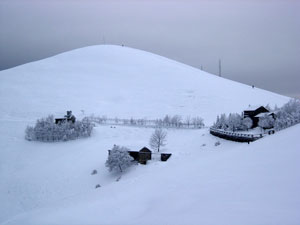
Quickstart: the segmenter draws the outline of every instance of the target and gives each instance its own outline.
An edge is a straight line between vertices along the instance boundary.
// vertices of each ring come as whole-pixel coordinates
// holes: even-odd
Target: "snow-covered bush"
[[[109,155],[107,160],[105,164],[106,167],[108,167],[109,171],[123,172],[124,171],[133,164],[133,160],[135,160],[130,156],[128,151],[130,151],[129,149],[125,147],[122,147],[115,145],[114,146],[109,152]]]
[[[77,121],[73,123],[67,121],[56,124],[55,125],[54,118],[51,114],[50,116],[37,120],[35,126],[28,126],[25,131],[25,140],[47,142],[64,141],[73,140],[78,138],[90,136],[93,128],[93,124],[86,118],[81,121]]]
[[[253,122],[251,118],[249,117],[245,117],[247,118],[243,118],[242,123],[244,127],[246,127],[247,130],[251,128],[253,126]]]
[[[275,121],[272,116],[270,116],[266,114],[266,115],[263,116],[259,118],[258,126],[264,129],[269,129],[274,127],[274,123]]]

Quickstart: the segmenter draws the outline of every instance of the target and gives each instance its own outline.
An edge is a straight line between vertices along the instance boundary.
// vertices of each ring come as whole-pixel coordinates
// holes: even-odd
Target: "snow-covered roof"
[[[263,106],[259,105],[255,105],[253,106],[249,105],[247,109],[244,111],[253,111]]]
[[[266,115],[268,115],[268,116],[274,113],[272,112],[263,112],[265,113],[260,113],[254,117],[262,117]]]

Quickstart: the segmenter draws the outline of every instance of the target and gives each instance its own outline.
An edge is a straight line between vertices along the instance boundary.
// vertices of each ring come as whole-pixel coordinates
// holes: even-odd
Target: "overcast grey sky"
[[[204,70],[214,74],[218,74],[218,59],[221,57],[224,77],[244,83],[250,84],[285,95],[300,97],[300,0],[163,0],[40,0],[0,0],[0,70],[51,56],[62,52],[81,47],[98,44],[120,44],[152,52],[199,68],[203,65]]]

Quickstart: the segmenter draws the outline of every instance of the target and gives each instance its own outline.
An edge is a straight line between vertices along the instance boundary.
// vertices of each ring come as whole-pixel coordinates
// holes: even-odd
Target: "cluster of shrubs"
[[[273,117],[266,114],[259,118],[258,126],[262,128],[273,128],[276,130],[280,130],[288,127],[300,122],[300,100],[292,99],[287,103],[280,108],[275,107],[275,109],[271,109],[267,106],[266,108],[275,113],[275,120]],[[234,131],[244,131],[249,129],[253,126],[253,121],[249,117],[243,118],[243,116],[237,113],[229,114],[229,116],[222,114],[218,116],[216,121],[213,126],[213,128]]]
[[[51,115],[47,117],[37,120],[35,126],[28,126],[25,131],[25,139],[31,141],[53,142],[60,141],[65,141],[77,139],[83,137],[87,137],[91,135],[92,130],[94,126],[89,119],[85,118],[83,120],[74,122],[64,121],[55,125],[54,117]]]
[[[244,131],[249,129],[252,127],[253,121],[249,118],[243,118],[242,115],[238,114],[239,113],[235,113],[233,114],[229,114],[229,116],[225,115],[226,114],[221,114],[221,116],[218,116],[216,121],[213,126],[214,128],[219,129],[234,131]]]
[[[300,123],[300,100],[292,99],[294,100],[291,100],[280,108],[275,107],[276,119],[274,123],[274,127],[276,130],[280,130],[286,128],[295,124]]]

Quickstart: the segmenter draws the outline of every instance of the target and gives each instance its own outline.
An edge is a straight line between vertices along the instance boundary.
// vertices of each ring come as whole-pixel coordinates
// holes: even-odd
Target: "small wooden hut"
[[[144,147],[139,151],[129,151],[129,155],[134,158],[135,161],[137,161],[142,164],[146,164],[148,160],[151,160],[152,152],[148,148]]]
[[[145,147],[143,148],[139,151],[139,162],[142,164],[146,164],[147,160],[151,160],[152,153],[150,149],[149,151],[149,149]]]

